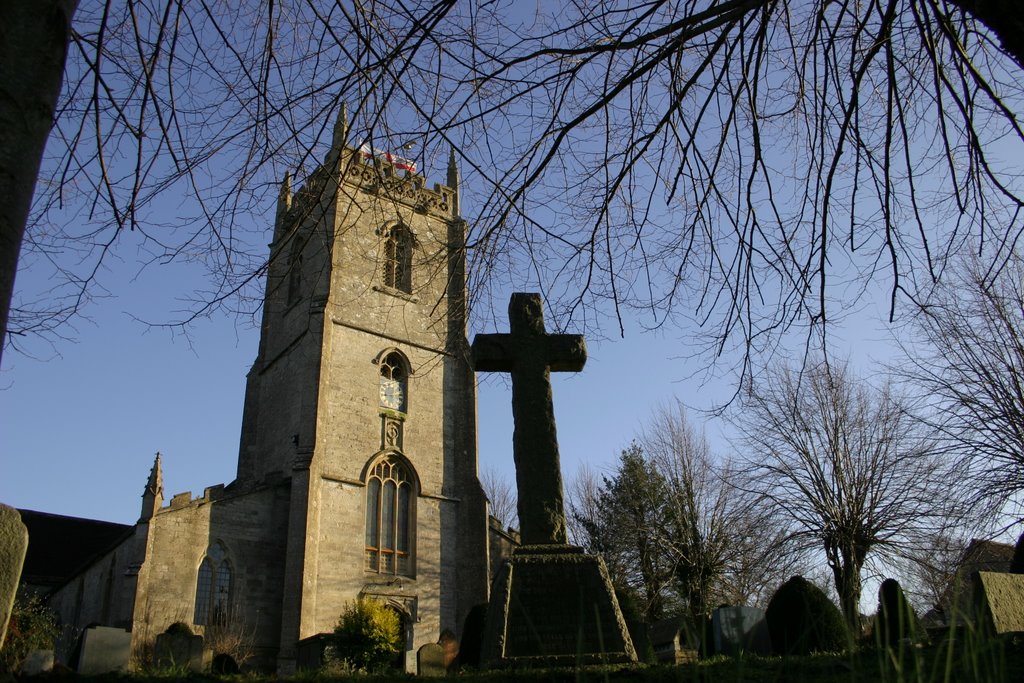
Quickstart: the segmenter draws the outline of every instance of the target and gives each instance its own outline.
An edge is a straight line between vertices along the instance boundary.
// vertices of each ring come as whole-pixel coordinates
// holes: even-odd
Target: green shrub
[[[35,596],[25,601],[19,600],[13,606],[3,647],[0,651],[0,671],[17,672],[25,657],[35,649],[53,649],[58,632],[55,615]]]
[[[373,672],[385,667],[394,661],[401,648],[400,620],[397,613],[380,601],[368,598],[360,598],[345,608],[334,631],[337,656],[355,668],[369,672]]]
[[[845,649],[849,642],[848,630],[839,610],[820,589],[800,576],[794,576],[777,590],[771,599],[766,610],[766,619],[773,647],[776,653],[801,655],[816,652],[837,652]]]
[[[896,648],[902,639],[907,638],[914,640],[920,632],[914,610],[905,596],[898,582],[893,579],[885,579],[879,588],[878,601],[878,609],[876,617],[876,638],[881,647]]]

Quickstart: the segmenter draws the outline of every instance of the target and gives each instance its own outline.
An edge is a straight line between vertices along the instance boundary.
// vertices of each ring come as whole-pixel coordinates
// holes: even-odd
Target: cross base
[[[581,548],[568,545],[535,545],[518,547],[496,577],[488,610],[484,636],[482,659],[486,668],[536,667],[635,662],[637,657],[619,607],[603,560],[597,556],[585,554]]]

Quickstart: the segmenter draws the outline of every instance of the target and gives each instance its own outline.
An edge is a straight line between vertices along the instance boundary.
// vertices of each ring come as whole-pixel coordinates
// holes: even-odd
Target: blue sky
[[[30,357],[7,350],[0,373],[0,501],[18,507],[128,523],[137,519],[142,491],[156,451],[163,455],[166,495],[192,491],[234,479],[246,374],[256,353],[258,336],[250,321],[223,316],[196,321],[186,337],[138,321],[171,321],[182,304],[176,299],[194,289],[201,272],[188,264],[153,265],[141,270],[136,260],[109,259],[101,280],[112,295],[91,303],[69,333],[74,339],[51,346],[29,343]],[[568,481],[583,462],[602,469],[610,466],[658,404],[679,399],[695,409],[706,409],[725,398],[733,387],[728,378],[701,383],[702,359],[693,357],[692,331],[673,330],[670,334],[643,332],[635,320],[628,320],[625,339],[588,340],[589,360],[582,374],[553,373],[555,407],[564,475]],[[510,388],[503,375],[479,375],[479,449],[481,468],[493,468],[514,482]],[[877,310],[870,309],[855,317],[839,347],[861,358],[888,355],[890,347]],[[726,428],[717,422],[708,422],[708,436],[720,453],[729,447]],[[19,274],[21,287],[39,286],[32,271]],[[120,253],[130,253],[133,237],[129,232]],[[704,419],[694,410],[692,419]]]

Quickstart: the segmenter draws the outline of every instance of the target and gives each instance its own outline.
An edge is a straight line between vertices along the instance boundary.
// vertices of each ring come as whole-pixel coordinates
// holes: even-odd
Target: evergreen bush
[[[369,598],[361,598],[347,605],[334,629],[335,643],[337,656],[357,669],[372,672],[380,670],[393,662],[401,649],[400,621],[397,613],[380,601]]]
[[[839,610],[823,592],[801,576],[794,576],[780,587],[772,597],[766,610],[766,619],[773,648],[777,654],[801,655],[816,652],[841,652],[849,645],[849,633]]]
[[[883,581],[879,589],[878,598],[878,609],[876,617],[876,637],[880,646],[892,648],[896,648],[902,639],[907,638],[914,640],[920,632],[916,616],[912,607],[906,598],[899,583],[895,580],[890,578]]]

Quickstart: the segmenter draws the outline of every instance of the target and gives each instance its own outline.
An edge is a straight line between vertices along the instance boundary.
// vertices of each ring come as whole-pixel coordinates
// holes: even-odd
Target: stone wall
[[[142,567],[135,607],[135,629],[133,633],[133,649],[144,648],[171,624],[178,621],[193,625],[194,630],[201,633],[204,628],[194,625],[194,616],[198,569],[210,546],[219,541],[225,549],[233,574],[229,618],[251,640],[261,664],[272,666],[276,658],[280,632],[281,591],[289,498],[289,481],[280,480],[242,492],[227,492],[221,487],[208,488],[203,497],[192,499],[188,493],[175,496],[168,507],[161,509],[150,521],[147,560]]]
[[[105,554],[96,559],[65,584],[54,590],[49,599],[49,605],[56,612],[60,625],[65,632],[65,639],[73,642],[74,636],[90,624],[127,628],[131,626],[132,604],[138,571],[145,543],[145,525],[141,524],[130,531],[121,543]]]

